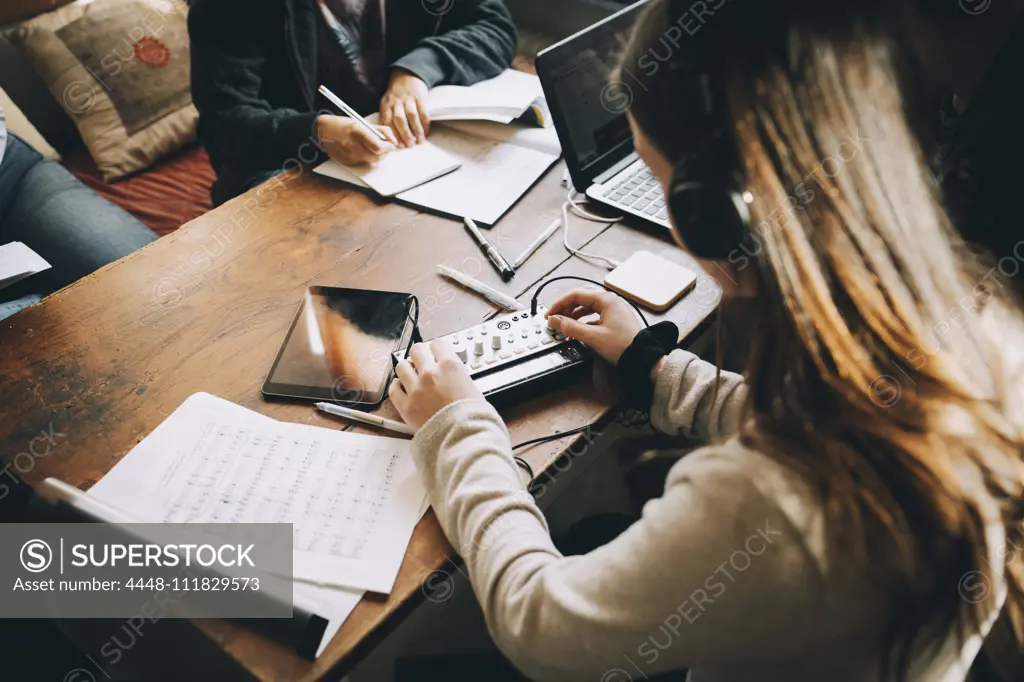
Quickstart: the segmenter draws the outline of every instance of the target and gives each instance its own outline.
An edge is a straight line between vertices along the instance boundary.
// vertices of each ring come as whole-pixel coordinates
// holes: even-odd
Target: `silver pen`
[[[412,426],[404,423],[329,403],[318,402],[314,405],[320,411],[376,426],[399,433],[410,435],[415,435],[416,431]]]
[[[514,276],[514,270],[495,248],[488,242],[472,219],[465,217],[464,222],[467,229],[471,234],[481,249],[498,271],[503,281],[507,281]]]
[[[517,311],[526,309],[526,306],[515,299],[496,290],[462,272],[447,266],[440,264],[436,267],[440,274],[459,283],[466,288],[479,294],[496,305],[508,311]]]

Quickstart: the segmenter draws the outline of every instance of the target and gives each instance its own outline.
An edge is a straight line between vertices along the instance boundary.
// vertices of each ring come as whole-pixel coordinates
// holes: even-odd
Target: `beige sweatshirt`
[[[434,508],[448,538],[463,557],[493,638],[510,660],[531,679],[622,682],[687,668],[692,682],[876,681],[886,608],[880,594],[847,561],[825,555],[820,507],[808,487],[792,472],[762,454],[746,449],[734,438],[687,455],[669,473],[664,496],[645,505],[642,518],[614,541],[585,555],[564,557],[554,547],[543,515],[521,483],[507,431],[495,410],[484,401],[459,401],[438,412],[414,437],[414,452]],[[740,376],[723,372],[715,400],[716,368],[683,350],[671,354],[657,378],[651,421],[660,432],[723,440],[736,430],[746,389]],[[934,682],[960,682],[977,650],[981,638],[970,638],[962,651],[952,636],[942,651],[923,658],[912,680]]]

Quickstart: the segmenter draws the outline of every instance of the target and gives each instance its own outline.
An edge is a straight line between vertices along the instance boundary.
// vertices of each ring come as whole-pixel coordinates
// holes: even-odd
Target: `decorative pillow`
[[[75,122],[97,166],[107,182],[146,168],[167,154],[195,140],[198,115],[190,100],[189,43],[186,20],[187,7],[182,0],[98,0],[88,4],[73,4],[24,23],[18,30],[16,39],[52,93]]]

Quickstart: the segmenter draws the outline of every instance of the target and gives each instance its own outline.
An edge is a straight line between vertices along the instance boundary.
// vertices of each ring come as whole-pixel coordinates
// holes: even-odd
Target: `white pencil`
[[[386,136],[373,126],[360,115],[350,106],[342,100],[325,86],[321,84],[318,88],[318,92],[328,99],[344,113],[351,118],[360,124],[368,131],[379,139],[384,142],[389,142]]]
[[[519,268],[528,258],[560,228],[562,223],[560,219],[556,219],[553,223],[538,236],[523,252],[514,262],[511,266],[515,269]]]
[[[444,265],[439,264],[437,267],[440,274],[457,282],[466,288],[479,294],[496,305],[508,311],[516,311],[523,310],[527,307],[515,299],[459,271]]]

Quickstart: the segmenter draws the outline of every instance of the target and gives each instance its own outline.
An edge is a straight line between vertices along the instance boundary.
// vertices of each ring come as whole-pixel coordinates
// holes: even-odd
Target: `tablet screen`
[[[312,286],[305,294],[283,344],[263,387],[263,394],[370,405],[375,405],[383,400],[392,371],[391,354],[407,343],[412,325],[409,313],[413,296],[403,293]]]

